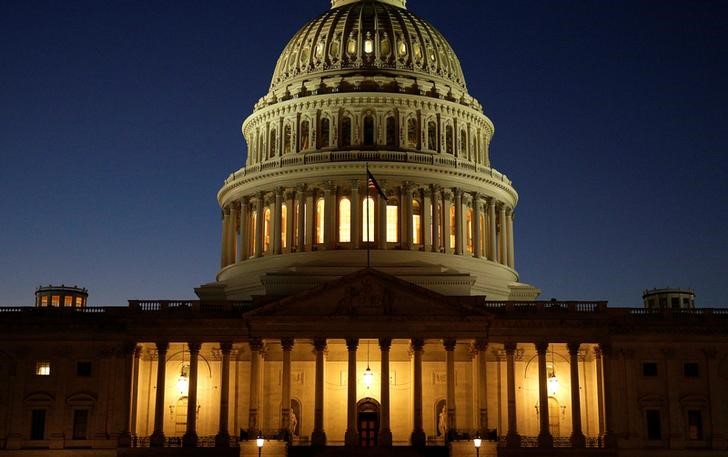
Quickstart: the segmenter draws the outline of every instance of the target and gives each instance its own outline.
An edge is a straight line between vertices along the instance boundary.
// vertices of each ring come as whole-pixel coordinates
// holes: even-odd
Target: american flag
[[[376,190],[382,198],[386,200],[387,199],[386,195],[383,191],[378,183],[367,167],[368,184],[368,188],[371,192],[371,190]]]

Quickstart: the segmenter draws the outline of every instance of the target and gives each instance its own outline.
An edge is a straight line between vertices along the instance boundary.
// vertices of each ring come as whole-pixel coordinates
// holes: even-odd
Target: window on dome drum
[[[89,361],[79,361],[76,365],[76,375],[79,377],[91,377],[92,373],[92,363]]]
[[[46,409],[33,409],[31,412],[31,421],[30,440],[43,440],[45,437],[45,435]]]
[[[305,120],[301,122],[300,129],[300,150],[305,150],[309,149],[309,121]]]
[[[71,307],[73,303],[73,297],[71,296],[64,296],[64,307]]]
[[[386,227],[386,241],[390,243],[398,242],[399,224],[399,208],[397,200],[390,200],[387,202],[386,213],[387,218]]]
[[[452,204],[450,207],[450,212],[449,219],[450,223],[449,236],[449,245],[450,249],[455,249],[455,230],[456,226],[455,221],[455,209]]]
[[[324,243],[325,217],[325,205],[324,198],[318,198],[316,205],[316,228],[315,232],[316,238],[316,243],[320,244]]]
[[[264,222],[263,232],[264,238],[264,252],[269,252],[271,247],[271,226],[272,228],[271,219],[271,212],[269,208],[265,208],[263,216]]]
[[[657,363],[653,362],[643,362],[642,367],[643,376],[648,377],[653,377],[657,376],[658,372],[658,370]]]
[[[287,226],[288,210],[287,206],[284,202],[281,206],[281,225],[280,229],[281,233],[281,245],[283,249],[287,248]]]
[[[407,148],[417,148],[417,142],[418,144],[417,137],[417,120],[411,116],[407,121]]]
[[[41,306],[46,307],[48,306],[48,296],[41,296],[41,298],[40,302]]]
[[[321,119],[321,125],[319,137],[320,139],[320,143],[321,147],[330,147],[330,120],[325,117]]]
[[[473,212],[472,208],[468,208],[466,215],[466,225],[467,245],[467,249],[468,253],[473,254]]]
[[[651,441],[658,441],[662,439],[661,426],[660,409],[646,409],[645,414],[647,439]]]
[[[348,116],[343,116],[341,123],[341,137],[340,141],[341,147],[347,147],[351,146],[352,142],[352,119]]]
[[[87,434],[89,410],[85,409],[78,409],[74,411],[73,417],[73,421],[72,438],[75,440],[83,440],[87,439]]]
[[[363,214],[362,227],[362,238],[364,242],[373,242],[375,234],[375,200],[371,197],[366,197],[362,203]]]
[[[37,361],[35,365],[35,374],[38,376],[49,376],[51,373],[51,366],[50,361],[44,360],[40,361]]]
[[[269,153],[268,158],[272,158],[275,157],[276,149],[277,138],[276,131],[274,128],[270,133]]]
[[[437,150],[437,129],[435,121],[429,121],[427,125],[428,125],[428,149],[433,151]]]
[[[703,432],[702,415],[702,410],[687,410],[688,428],[688,440],[704,440]]]
[[[685,377],[694,378],[698,378],[699,376],[699,364],[695,362],[687,362],[683,364],[683,373]]]
[[[374,146],[374,118],[370,115],[365,115],[363,123],[363,144],[367,146]]]
[[[467,156],[467,136],[465,130],[461,130],[460,141],[460,150],[459,154],[461,158],[466,158]]]
[[[419,201],[413,198],[412,203],[412,229],[413,231],[412,236],[412,240],[413,244],[422,244],[422,215],[421,206]]]
[[[284,128],[283,147],[283,154],[290,154],[291,152],[291,139],[292,135],[291,130],[291,126],[287,124]]]
[[[454,152],[453,137],[453,127],[449,125],[446,128],[446,153],[451,154],[451,156]]]
[[[76,307],[81,307],[83,304],[83,298],[79,296],[80,297],[76,297],[75,302]]]
[[[390,116],[386,118],[386,145],[389,147],[396,147],[396,125],[394,116]]]
[[[56,307],[60,306],[60,296],[58,295],[53,295],[51,298],[51,305],[54,307]]]
[[[343,197],[339,202],[339,242],[346,243],[351,242],[351,202],[349,198]]]

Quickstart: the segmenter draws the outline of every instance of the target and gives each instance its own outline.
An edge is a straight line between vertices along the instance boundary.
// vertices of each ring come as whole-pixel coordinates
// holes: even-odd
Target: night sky
[[[212,281],[219,266],[220,212],[215,195],[226,175],[244,165],[245,149],[239,126],[268,88],[278,54],[301,25],[329,7],[328,0],[230,1],[5,1],[0,2],[0,305],[31,305],[38,284],[61,283],[89,287],[91,305],[124,305],[128,299],[194,298],[193,287]],[[551,1],[409,0],[409,9],[432,22],[448,39],[462,62],[470,93],[480,101],[497,128],[490,153],[494,167],[510,176],[521,196],[516,212],[516,267],[523,281],[541,287],[543,299],[607,299],[612,306],[641,306],[642,289],[667,286],[695,288],[699,306],[724,306],[728,271],[728,154],[728,1],[611,0]]]

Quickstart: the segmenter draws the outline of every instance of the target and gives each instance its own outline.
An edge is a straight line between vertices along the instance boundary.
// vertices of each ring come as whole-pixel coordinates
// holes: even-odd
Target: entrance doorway
[[[357,405],[357,421],[361,447],[377,447],[378,439],[380,406],[378,402],[370,397],[359,401]]]

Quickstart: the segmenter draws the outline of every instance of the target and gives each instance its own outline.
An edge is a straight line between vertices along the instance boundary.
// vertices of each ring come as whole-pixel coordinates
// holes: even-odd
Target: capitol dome
[[[369,266],[445,295],[484,295],[491,299],[534,299],[539,290],[521,282],[515,269],[514,216],[518,195],[509,178],[491,166],[490,145],[495,128],[479,102],[468,93],[459,60],[445,38],[429,23],[405,9],[405,0],[332,0],[332,8],[305,24],[292,38],[279,56],[268,92],[256,104],[241,128],[248,148],[244,167],[230,174],[217,194],[223,213],[221,265],[216,282],[198,291],[230,299],[247,299],[255,295],[290,295]]]

